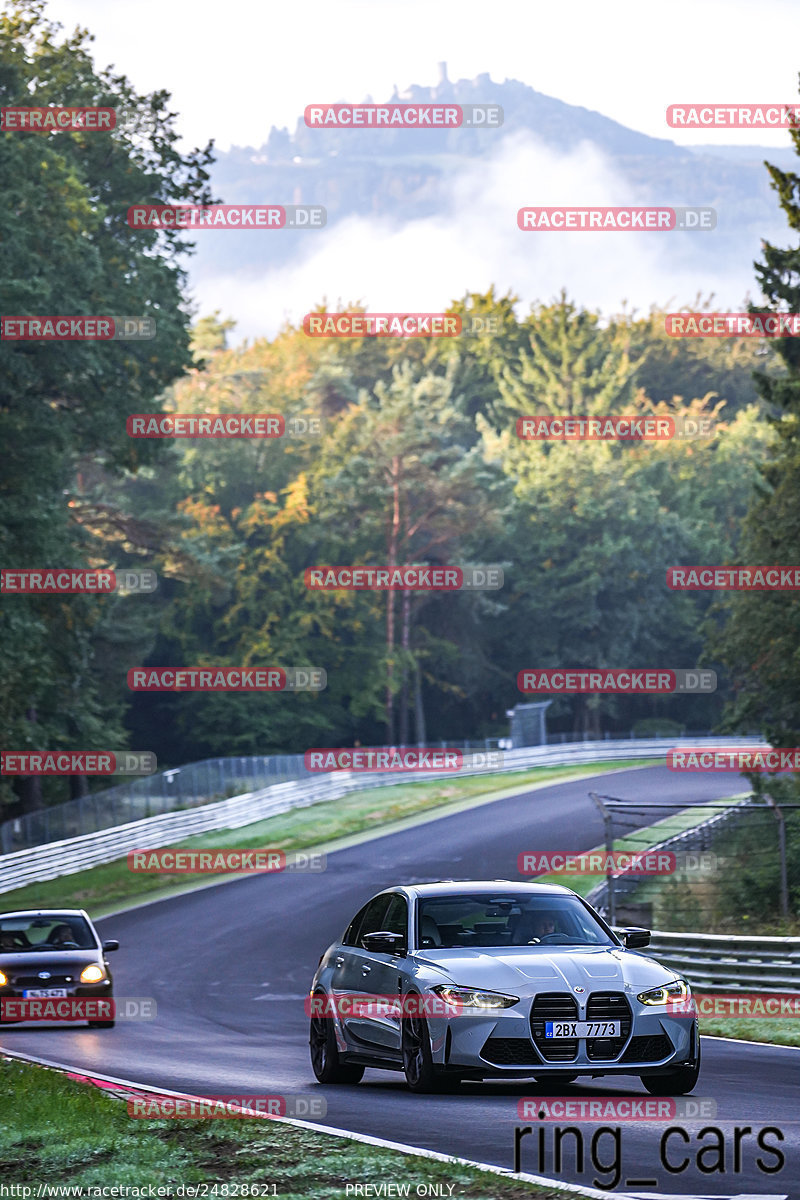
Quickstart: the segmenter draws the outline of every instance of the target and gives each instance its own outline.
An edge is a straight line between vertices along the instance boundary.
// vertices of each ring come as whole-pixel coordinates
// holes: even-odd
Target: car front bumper
[[[693,1017],[668,1015],[663,1009],[641,1005],[634,1000],[630,1033],[619,1051],[608,1057],[589,1054],[587,1039],[577,1039],[576,1053],[567,1058],[548,1059],[535,1044],[531,1034],[530,1011],[531,1003],[528,999],[512,1009],[490,1014],[466,1011],[455,1017],[428,1017],[434,1064],[450,1068],[463,1068],[477,1074],[499,1076],[636,1074],[672,1070],[695,1059],[699,1036],[697,1020]]]

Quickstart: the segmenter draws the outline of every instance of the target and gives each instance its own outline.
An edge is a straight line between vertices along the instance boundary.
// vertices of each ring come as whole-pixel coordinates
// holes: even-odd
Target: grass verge
[[[170,844],[186,849],[209,848],[274,848],[289,852],[301,850],[329,850],[344,839],[374,836],[431,814],[433,818],[553,783],[628,767],[642,767],[641,759],[574,767],[552,767],[411,784],[401,784],[355,792],[338,799],[283,813],[236,829],[211,832]],[[98,917],[130,904],[165,897],[209,884],[209,876],[189,877],[185,874],[148,875],[129,871],[125,857],[78,873],[0,893],[0,911],[56,906],[85,908]]]
[[[0,1178],[6,1184],[39,1185],[169,1187],[173,1196],[179,1184],[237,1184],[240,1197],[244,1186],[257,1186],[256,1195],[298,1196],[312,1200],[343,1200],[346,1183],[410,1183],[412,1196],[418,1184],[440,1184],[433,1194],[452,1195],[460,1200],[563,1200],[568,1193],[453,1163],[426,1159],[264,1119],[198,1120],[144,1120],[128,1118],[126,1105],[98,1089],[67,1078],[60,1072],[0,1057]],[[513,1147],[509,1133],[509,1158]]]
[[[742,1040],[789,1046],[800,1046],[800,1021],[793,1018],[706,1018],[700,1017],[700,1033]],[[710,992],[710,988],[703,989],[697,988],[698,993],[702,990]]]

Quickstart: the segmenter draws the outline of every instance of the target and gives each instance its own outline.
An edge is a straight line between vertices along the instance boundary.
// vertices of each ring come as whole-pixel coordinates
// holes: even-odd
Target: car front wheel
[[[686,1064],[667,1074],[645,1076],[641,1076],[641,1081],[648,1092],[653,1095],[662,1096],[678,1096],[690,1093],[696,1085],[699,1077],[701,1061],[700,1045],[698,1040],[697,1054],[694,1062]]]
[[[444,1085],[444,1079],[437,1071],[433,1063],[428,1025],[423,1015],[414,1012],[403,1019],[401,1043],[403,1068],[407,1084],[411,1091],[417,1093],[431,1093],[439,1090]]]
[[[341,1063],[335,1036],[332,1018],[318,1015],[311,1016],[309,1044],[312,1068],[318,1081],[324,1084],[357,1084],[363,1077],[364,1067]],[[317,995],[325,998],[321,992]]]

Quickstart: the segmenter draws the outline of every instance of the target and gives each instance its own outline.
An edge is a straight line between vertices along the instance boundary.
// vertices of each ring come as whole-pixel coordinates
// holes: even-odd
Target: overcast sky
[[[171,92],[185,149],[214,138],[219,149],[265,143],[271,125],[293,127],[308,103],[389,99],[393,86],[434,85],[439,61],[446,61],[451,81],[487,72],[496,83],[511,77],[568,103],[596,110],[634,130],[683,143],[790,146],[788,131],[683,131],[665,126],[666,106],[682,102],[797,102],[800,64],[800,3],[796,0],[673,0],[668,6],[640,0],[491,0],[302,0],[296,4],[253,0],[53,0],[47,12],[71,31],[79,23],[95,34],[94,62],[126,74],[140,93],[163,87]],[[527,302],[552,299],[564,285],[577,303],[612,313],[625,301],[638,309],[715,292],[720,307],[738,308],[753,285],[753,260],[760,251],[757,237],[736,256],[721,251],[713,267],[678,265],[664,236],[641,234],[520,235],[508,203],[638,203],[628,186],[600,155],[555,153],[524,137],[452,181],[455,216],[393,225],[357,218],[307,239],[308,258],[250,280],[209,266],[202,238],[249,237],[220,231],[197,234],[199,253],[189,262],[194,300],[200,315],[218,309],[239,321],[234,339],[274,334],[285,317],[297,321],[321,299],[362,300],[372,311],[436,311],[467,290],[513,289]],[[786,226],[775,203],[764,215],[764,234]]]
[[[795,0],[678,0],[663,5],[644,0],[418,0],[204,0],[54,0],[48,13],[69,28],[81,23],[95,33],[96,62],[101,66],[112,63],[142,91],[166,87],[173,95],[186,136],[195,144],[213,135],[219,147],[262,144],[272,125],[293,127],[308,102],[389,98],[392,85],[435,84],[438,61],[447,61],[450,79],[489,73],[495,82],[512,77],[568,103],[594,109],[640,132],[684,141],[788,144],[788,134],[765,132],[756,139],[745,130],[695,134],[669,130],[663,121],[667,105],[685,100],[787,102],[797,99],[800,64],[800,4]]]

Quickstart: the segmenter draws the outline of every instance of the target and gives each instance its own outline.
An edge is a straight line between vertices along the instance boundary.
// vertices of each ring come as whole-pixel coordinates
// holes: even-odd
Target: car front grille
[[[620,1020],[620,1037],[590,1038],[586,1040],[587,1058],[594,1060],[607,1060],[616,1058],[621,1052],[630,1035],[632,1024],[632,1016],[630,1006],[626,996],[618,992],[595,992],[589,997],[586,1010],[586,1020]]]
[[[535,997],[531,1010],[530,1020],[532,1040],[544,1060],[551,1062],[573,1061],[576,1057],[578,1050],[578,1039],[564,1038],[545,1038],[545,1021],[577,1019],[578,1013],[577,1003],[573,997],[565,993],[541,993]]]
[[[632,1038],[620,1062],[659,1062],[671,1054],[674,1048],[672,1043],[666,1035],[637,1036]]]
[[[76,982],[75,976],[53,974],[47,979],[43,980],[34,975],[23,975],[9,978],[13,987],[29,989],[45,989],[70,986]]]

